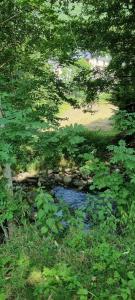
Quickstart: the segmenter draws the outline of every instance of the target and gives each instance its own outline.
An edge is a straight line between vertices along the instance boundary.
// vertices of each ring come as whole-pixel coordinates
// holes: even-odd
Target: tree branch
[[[2,26],[9,21],[13,19],[17,16],[21,14],[23,12],[20,12],[18,13],[3,21],[0,25],[1,26]]]

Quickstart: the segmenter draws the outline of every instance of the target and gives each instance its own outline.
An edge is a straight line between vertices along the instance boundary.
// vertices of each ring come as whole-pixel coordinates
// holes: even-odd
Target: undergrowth
[[[0,246],[0,254],[1,258],[0,263],[1,270],[0,283],[0,299],[18,299],[61,300],[65,299],[82,300],[96,299],[105,300],[135,300],[135,258],[134,254],[135,248],[134,232],[135,228],[135,197],[134,199],[135,183],[134,175],[135,167],[135,156],[134,149],[126,147],[125,141],[120,141],[118,145],[109,146],[110,159],[106,161],[101,160],[94,152],[84,154],[81,172],[86,175],[90,174],[93,178],[93,183],[90,187],[90,191],[99,192],[99,200],[95,204],[88,199],[88,205],[83,211],[79,210],[73,212],[62,202],[56,204],[54,199],[46,192],[40,188],[36,192],[34,204],[35,212],[35,219],[31,223],[29,219],[28,207],[23,205],[24,201],[19,195],[21,201],[18,201],[17,195],[12,207],[7,205],[6,210],[3,209],[3,215],[1,219],[1,224],[3,228],[10,219],[15,221],[14,235],[10,240]],[[84,225],[84,221],[87,215],[88,225],[87,230]]]
[[[135,249],[134,232],[128,232],[123,236],[119,236],[115,231],[115,222],[106,223],[92,231],[85,232],[75,227],[71,228],[65,238],[56,240],[54,236],[50,235],[46,236],[41,236],[35,226],[30,226],[26,228],[16,229],[14,238],[0,248],[1,262],[1,273],[0,284],[1,288],[0,299],[58,299],[76,299],[80,300],[95,299],[134,299],[135,295],[135,274],[134,270],[135,258],[134,253]]]

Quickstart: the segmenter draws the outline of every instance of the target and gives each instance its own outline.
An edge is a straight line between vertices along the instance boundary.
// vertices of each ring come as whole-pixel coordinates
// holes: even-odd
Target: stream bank
[[[32,209],[32,211],[36,209],[34,204],[37,193],[37,188],[41,188],[51,194],[57,203],[62,199],[68,206],[68,207],[74,210],[79,209],[85,209],[87,204],[87,199],[90,183],[91,185],[93,181],[90,176],[83,176],[80,172],[78,168],[71,169],[67,168],[63,169],[43,171],[39,173],[32,173],[26,172],[20,173],[13,177],[14,189],[16,190],[21,188],[25,192],[25,197],[29,204]],[[92,194],[89,194],[90,202],[94,200],[98,197]]]
[[[27,172],[18,174],[14,179],[14,188],[21,187],[25,192],[25,196],[31,208],[36,209],[35,204],[35,199],[38,192],[36,189],[41,188],[45,191],[51,194],[57,204],[61,200],[65,202],[68,205],[69,209],[74,210],[78,209],[83,211],[89,209],[91,215],[101,207],[103,206],[104,199],[100,196],[99,192],[90,192],[90,186],[94,180],[89,176],[83,176],[77,168],[72,169],[68,168],[63,170],[48,170],[48,172],[42,172],[39,174],[32,174]]]
[[[88,191],[89,187],[93,182],[93,180],[91,176],[86,176],[81,174],[78,168],[70,169],[71,168],[66,168],[64,169],[60,168],[56,170],[51,170],[39,172],[40,173],[36,172],[30,173],[32,172],[26,172],[20,173],[13,177],[13,180],[14,186],[40,187],[45,188],[49,190],[58,185],[62,186],[76,189],[80,191]]]

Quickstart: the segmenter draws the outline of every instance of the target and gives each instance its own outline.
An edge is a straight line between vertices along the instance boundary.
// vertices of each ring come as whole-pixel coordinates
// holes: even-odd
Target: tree
[[[65,40],[65,23],[59,20],[56,10],[51,5],[49,1],[35,0],[28,1],[26,0],[3,0],[0,4],[0,25],[1,29],[0,38],[1,45],[0,70],[0,136],[1,140],[0,151],[0,163],[3,168],[4,183],[6,179],[6,187],[7,199],[12,203],[13,198],[12,173],[12,165],[17,163],[21,158],[23,148],[34,147],[35,144],[40,143],[40,138],[44,135],[44,131],[56,125],[56,112],[58,112],[58,106],[64,98],[64,87],[55,75],[47,61],[51,58],[59,58],[67,55],[65,48],[68,47],[68,37],[66,42],[61,45],[61,39]],[[3,176],[1,183],[4,187],[3,180]]]
[[[135,32],[134,18],[135,10],[135,4],[133,0],[119,0],[121,1],[113,0],[99,0],[97,1],[91,0],[77,2],[82,4],[82,14],[71,20],[72,28],[78,47],[80,48],[98,54],[96,55],[107,53],[111,55],[112,59],[110,64],[105,73],[100,76],[100,80],[96,78],[95,83],[92,85],[91,76],[87,82],[89,100],[91,97],[91,91],[93,91],[93,86],[95,91],[110,90],[112,91],[112,102],[119,106],[121,109],[125,109],[129,112],[133,112],[135,109],[135,42],[134,44]],[[70,1],[74,6],[74,1]]]

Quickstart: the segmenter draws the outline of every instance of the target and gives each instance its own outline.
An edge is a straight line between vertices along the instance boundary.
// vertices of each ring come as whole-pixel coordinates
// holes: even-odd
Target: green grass
[[[102,92],[104,93],[100,93],[99,97],[99,101],[102,103],[110,102],[108,101],[111,99],[111,95],[112,94],[108,93]]]
[[[71,108],[73,107],[69,104],[70,103],[65,102],[63,103],[59,106],[59,115],[63,114],[65,112]],[[108,102],[111,98],[111,94],[109,93],[107,93],[103,92],[105,93],[100,93],[99,97],[99,101],[102,103],[104,103]]]

